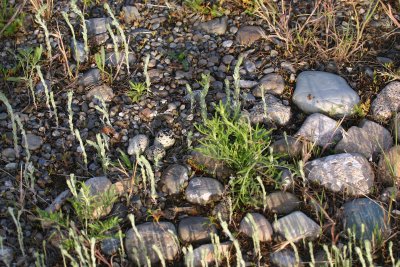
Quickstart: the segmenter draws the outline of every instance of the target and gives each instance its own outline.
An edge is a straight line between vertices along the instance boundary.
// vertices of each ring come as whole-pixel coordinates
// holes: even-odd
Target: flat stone
[[[284,80],[282,76],[278,74],[274,73],[270,73],[261,78],[257,87],[252,92],[254,96],[258,97],[262,97],[262,91],[261,87],[263,88],[264,92],[264,94],[269,94],[278,95],[278,96],[282,94],[284,90]]]
[[[393,81],[386,85],[382,90],[377,96],[375,100],[372,103],[371,108],[371,112],[374,117],[381,120],[389,120],[392,114],[397,112],[400,108],[400,81]]]
[[[357,196],[370,193],[371,190],[374,183],[374,172],[367,159],[359,154],[342,153],[344,154],[338,154],[316,159],[306,164],[305,168],[307,177],[310,181],[317,182],[322,186],[334,192],[347,193],[354,196]]]
[[[266,242],[271,240],[273,232],[272,227],[268,220],[261,214],[257,213],[247,213],[240,223],[240,226],[239,231],[244,234],[248,237],[253,238],[253,235],[257,235],[258,240],[262,242]]]
[[[299,208],[301,202],[294,194],[287,192],[282,191],[279,191],[268,194],[266,198],[266,203],[267,207],[271,212],[279,214],[288,214],[293,211]]]
[[[197,29],[198,29],[205,32],[209,34],[223,35],[226,32],[228,23],[228,18],[225,16],[222,17],[213,19],[209,21],[200,23],[197,25]]]
[[[163,188],[169,195],[180,193],[185,186],[189,179],[188,173],[188,169],[185,166],[177,164],[173,164],[173,165],[168,166],[166,170],[163,173],[161,177],[161,183],[163,184]]]
[[[279,219],[273,223],[273,227],[274,231],[278,233],[284,237],[289,241],[297,242],[304,239],[313,240],[319,236],[321,232],[321,228],[318,224],[308,217],[301,211],[296,211]]]
[[[280,267],[300,267],[304,266],[300,257],[297,261],[295,253],[291,250],[285,249],[283,250],[282,250],[271,253],[270,258],[270,260],[273,265],[273,266]]]
[[[87,71],[78,79],[78,84],[85,87],[89,87],[87,86],[98,84],[101,80],[101,74],[99,69],[95,68]]]
[[[272,95],[267,94],[265,98],[265,105],[263,101],[258,102],[250,111],[249,117],[252,124],[255,124],[267,122],[272,122],[282,126],[286,125],[289,121],[292,115],[290,106],[284,105],[281,100]],[[263,109],[266,105],[266,110]]]
[[[272,148],[274,153],[278,154],[287,155],[294,158],[298,158],[302,156],[303,154],[303,150],[305,149],[305,145],[300,139],[292,137],[293,136],[287,136],[273,142],[271,145]]]
[[[97,86],[96,86],[89,90],[90,91],[86,94],[86,98],[88,99],[97,98],[103,99],[105,101],[110,101],[113,99],[114,95],[112,88],[105,84]]]
[[[195,244],[201,243],[210,242],[213,234],[217,234],[217,230],[214,224],[206,217],[187,217],[182,219],[179,223],[178,228],[178,235],[180,239],[184,242],[189,243],[197,243]]]
[[[145,265],[147,256],[149,258],[151,263],[154,264],[160,262],[159,256],[153,248],[153,245],[159,249],[164,259],[168,261],[173,261],[179,255],[179,243],[175,227],[172,223],[166,222],[148,222],[136,226],[139,237],[138,237],[133,229],[128,230],[126,233],[125,242],[125,248],[129,258],[134,263],[139,263],[139,265]]]
[[[381,155],[378,165],[378,170],[379,172],[378,179],[382,182],[387,185],[399,185],[400,183],[400,146],[396,145]]]
[[[146,135],[140,134],[139,134],[130,139],[127,151],[129,155],[132,155],[141,154],[146,150],[149,145],[149,139]]]
[[[92,36],[104,33],[108,32],[107,31],[106,25],[109,24],[110,24],[111,20],[108,18],[91,18],[93,19],[86,20],[86,25],[89,37],[90,36]]]
[[[157,132],[157,133],[155,137],[154,144],[158,144],[162,145],[165,149],[167,149],[171,147],[175,144],[175,140],[173,131],[170,129],[164,129]]]
[[[195,150],[193,150],[190,155],[188,159],[188,163],[198,169],[200,169],[205,172],[214,177],[219,178],[226,178],[230,177],[231,174],[233,174],[233,170],[228,167],[223,161],[213,159],[213,158],[205,155],[199,151]]]
[[[43,144],[43,140],[42,137],[36,135],[31,133],[27,133],[26,135],[27,139],[28,149],[32,151],[38,150],[42,145]],[[25,147],[26,147],[26,145],[25,138],[22,138],[22,146]]]
[[[112,182],[105,176],[100,177],[94,177],[89,179],[85,181],[85,185],[89,188],[89,196],[94,198],[93,203],[95,207],[93,211],[92,219],[97,219],[103,217],[107,215],[112,211],[113,203],[106,203],[109,205],[105,205],[104,198],[104,194],[108,193],[112,188]]]
[[[249,46],[258,40],[262,38],[266,35],[264,31],[261,27],[257,26],[243,26],[237,31],[236,36],[236,40],[240,45],[244,45]]]
[[[344,204],[343,209],[343,227],[346,231],[346,234],[349,228],[355,235],[357,239],[364,240],[372,240],[374,235],[376,241],[379,238],[385,238],[390,231],[388,221],[388,215],[382,206],[370,199],[366,198],[360,198],[351,201]],[[364,227],[365,231],[362,233],[362,225],[366,226]]]
[[[211,178],[203,177],[196,177],[191,179],[189,183],[185,193],[186,199],[190,202],[195,204],[206,205],[213,202],[220,200],[224,191],[223,185],[217,180]]]
[[[245,89],[249,89],[254,87],[258,85],[258,82],[257,81],[245,80],[240,80],[239,83],[240,88]]]
[[[142,18],[138,10],[135,6],[125,6],[122,8],[124,21],[129,24],[133,22],[142,20]]]
[[[337,122],[329,117],[319,113],[315,113],[307,117],[307,118],[299,130],[295,135],[295,137],[301,137],[305,139],[310,142],[323,147],[328,146],[340,140],[342,137],[343,127],[339,126]]]
[[[212,244],[208,244],[202,245],[195,249],[191,252],[188,252],[185,256],[185,260],[186,266],[201,267],[205,266],[204,263],[206,263],[206,266],[212,266],[217,260],[220,265],[218,266],[222,266],[220,262],[227,258],[230,253],[230,249],[232,245],[232,242],[225,242],[218,245],[219,246]]]
[[[316,71],[305,71],[298,74],[296,86],[293,96],[293,102],[303,111],[307,113],[324,113],[333,116],[342,116],[351,114],[355,105],[357,105],[360,99],[357,93],[347,84],[346,80],[339,76],[331,73]]]

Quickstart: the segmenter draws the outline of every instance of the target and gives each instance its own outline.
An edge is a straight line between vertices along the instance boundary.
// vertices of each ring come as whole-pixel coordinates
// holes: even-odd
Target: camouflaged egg
[[[154,142],[154,144],[158,144],[162,145],[165,149],[167,149],[173,146],[175,142],[174,134],[172,130],[170,129],[163,129],[157,133]]]

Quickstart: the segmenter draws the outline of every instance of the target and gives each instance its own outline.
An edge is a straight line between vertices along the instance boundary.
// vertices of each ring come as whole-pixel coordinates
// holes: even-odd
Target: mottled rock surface
[[[211,178],[203,177],[196,177],[191,179],[185,192],[186,198],[189,202],[196,204],[205,205],[218,200],[221,199],[224,189],[223,185],[217,180]]]
[[[263,37],[265,34],[264,30],[261,27],[257,26],[244,26],[240,27],[236,35],[236,40],[239,44],[248,46],[252,44]]]
[[[372,103],[371,107],[371,111],[372,115],[378,119],[386,120],[390,118],[394,112],[399,111],[400,105],[400,81],[393,81],[386,85],[382,90],[377,96],[376,98]]]

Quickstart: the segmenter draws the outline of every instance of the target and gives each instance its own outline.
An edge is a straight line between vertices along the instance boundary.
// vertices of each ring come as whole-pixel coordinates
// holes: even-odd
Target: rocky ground
[[[225,1],[216,16],[209,15],[213,1],[205,1],[203,13],[180,1],[110,1],[110,10],[119,22],[127,41],[129,69],[125,63],[124,39],[103,3],[91,1],[87,7],[78,1],[78,9],[83,11],[86,22],[89,50],[85,50],[85,39],[79,15],[67,1],[55,1],[50,17],[45,20],[49,34],[49,43],[30,2],[9,4],[22,7],[24,24],[13,35],[1,37],[0,50],[2,76],[1,87],[10,104],[2,100],[0,107],[0,193],[1,235],[0,260],[7,266],[60,266],[74,263],[59,248],[64,248],[82,266],[132,266],[136,264],[160,266],[165,259],[167,266],[191,266],[214,264],[216,257],[215,242],[226,257],[218,265],[261,266],[311,266],[314,261],[329,262],[323,246],[342,248],[353,240],[347,233],[348,228],[353,229],[356,242],[367,239],[372,241],[371,249],[360,246],[367,262],[373,261],[376,266],[394,266],[400,257],[400,196],[399,192],[400,148],[396,137],[400,131],[400,84],[398,70],[400,62],[399,28],[394,22],[399,15],[392,12],[393,20],[380,5],[368,26],[369,39],[363,41],[360,52],[345,59],[331,58],[314,50],[289,50],[262,17],[256,15],[249,1]],[[232,210],[230,184],[240,170],[232,170],[224,163],[194,150],[202,136],[194,126],[203,124],[201,101],[203,89],[202,74],[210,74],[210,87],[206,96],[207,116],[211,118],[219,101],[227,102],[227,92],[233,94],[235,80],[241,87],[241,115],[270,130],[273,152],[282,156],[294,168],[280,170],[275,184],[265,183],[265,207],[242,205]],[[89,196],[95,199],[112,188],[117,192],[116,199],[91,211],[91,219],[81,219],[71,198],[77,197],[68,184],[72,176],[89,187]],[[120,219],[112,228],[96,232],[92,263],[82,261],[76,248],[78,243],[90,251],[90,238],[82,222],[107,222],[114,217]],[[24,62],[21,50],[40,46],[44,47],[41,59],[29,68],[33,53]],[[129,82],[145,86],[150,82],[149,91],[141,95],[135,94]],[[293,2],[293,10],[306,13],[313,9],[308,3]],[[96,61],[102,46],[105,50],[105,72]],[[65,240],[73,240],[68,230],[81,237],[72,247],[65,244]],[[362,266],[356,252],[352,257],[350,266]],[[336,16],[345,18],[349,7],[344,5]],[[368,0],[356,5],[357,10],[368,10]],[[69,19],[76,41],[63,15],[63,11]],[[234,70],[241,58],[238,80]],[[400,3],[393,2],[394,12],[400,9]],[[256,244],[252,239],[260,240],[259,255]],[[48,214],[63,214],[63,220]],[[226,90],[226,80],[231,86],[232,91]],[[134,216],[135,228],[131,222],[129,214]],[[313,254],[307,241],[313,241]],[[20,120],[14,127],[14,116]]]

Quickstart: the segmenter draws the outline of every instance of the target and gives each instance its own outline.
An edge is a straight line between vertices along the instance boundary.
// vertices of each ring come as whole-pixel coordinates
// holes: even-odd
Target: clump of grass
[[[129,81],[130,90],[127,93],[127,95],[131,98],[133,102],[138,102],[141,98],[147,91],[147,87],[146,87],[145,83]]]
[[[210,1],[200,0],[185,0],[184,2],[185,6],[186,6],[194,12],[203,15],[207,15],[213,17],[219,17],[224,15],[225,10],[221,5],[222,1],[216,1],[221,3],[216,4],[212,4],[208,3]]]
[[[19,8],[16,8],[10,4],[8,0],[4,0],[0,1],[0,36],[4,35],[5,37],[9,37],[14,35],[23,25],[23,20],[24,22],[25,15],[23,12],[19,12],[22,7],[22,5],[19,6]],[[14,19],[11,18],[15,15]]]
[[[240,110],[236,108],[230,113],[225,105],[221,102],[216,107],[216,113],[213,118],[204,120],[203,124],[196,125],[196,128],[204,137],[198,141],[203,145],[198,148],[200,152],[215,159],[224,161],[230,167],[236,171],[237,175],[230,180],[230,190],[234,203],[234,208],[250,206],[257,207],[262,205],[265,193],[264,183],[278,183],[280,175],[279,169],[290,166],[284,162],[280,162],[278,156],[270,149],[271,137],[271,131],[259,126],[260,125],[252,126],[248,119],[240,116]]]

